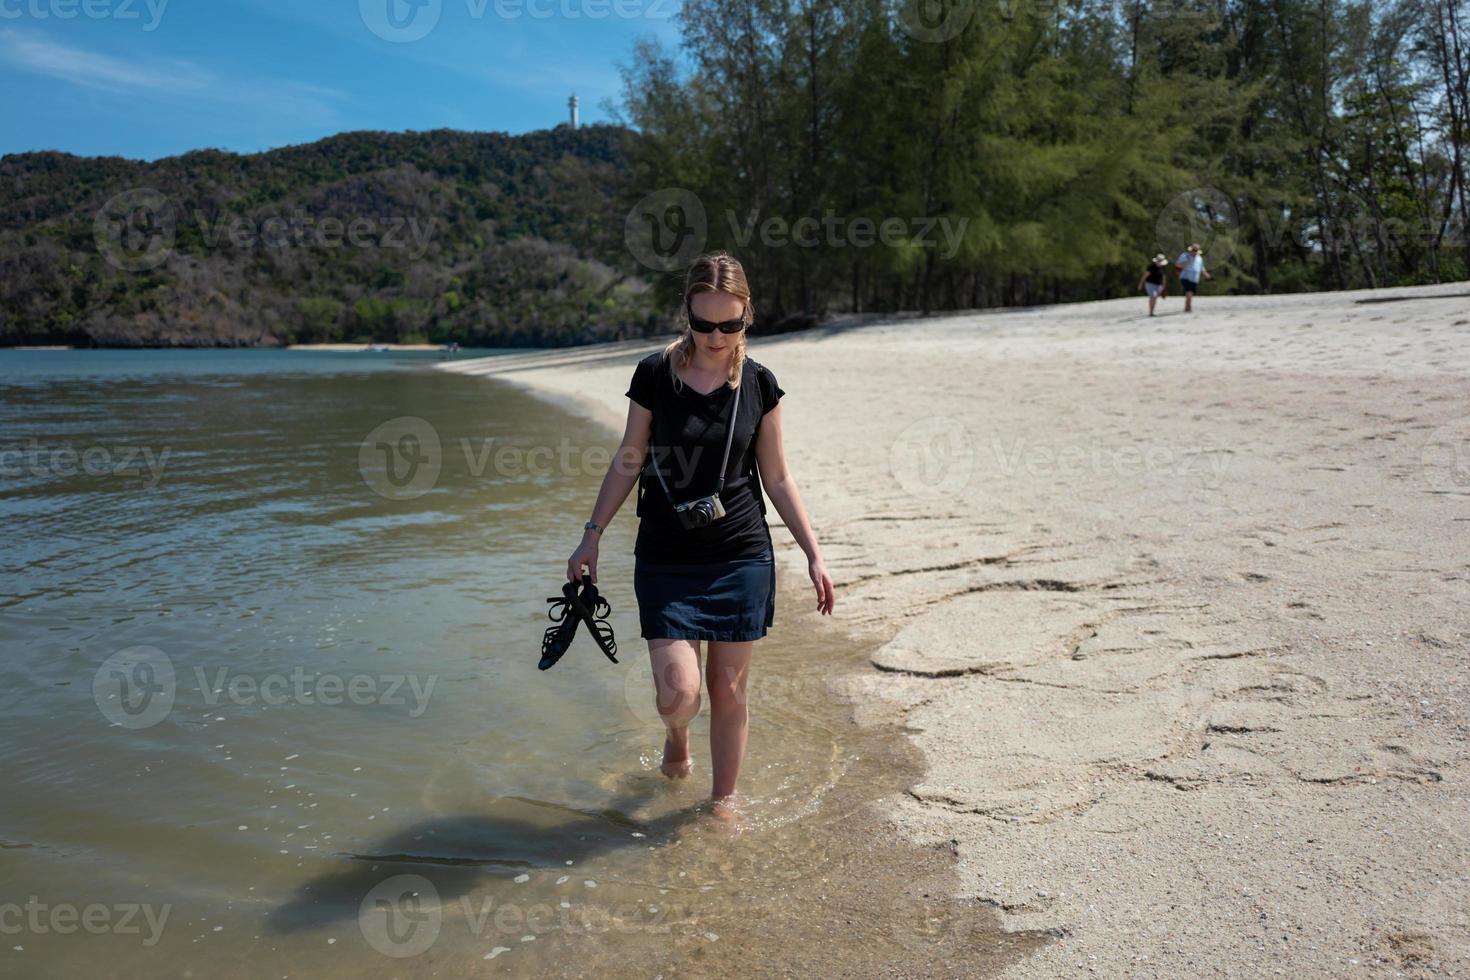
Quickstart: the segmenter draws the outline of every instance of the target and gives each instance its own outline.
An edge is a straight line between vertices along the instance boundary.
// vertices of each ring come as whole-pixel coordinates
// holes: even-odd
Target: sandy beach
[[[801,334],[751,339],[750,350],[782,383],[786,449],[838,590],[830,641],[853,648],[852,671],[832,683],[864,725],[887,726],[921,750],[928,769],[904,794],[872,801],[906,839],[953,854],[964,898],[1011,930],[1050,930],[1055,938],[1004,976],[1470,976],[1470,321],[1470,288],[1464,283],[1366,292],[1199,299],[1191,316],[1171,297],[1150,320],[1142,298],[960,315],[855,319]],[[633,364],[662,342],[640,341],[437,365],[518,384],[621,434]],[[807,563],[770,509],[781,574],[804,582]],[[637,521],[627,501],[614,521]]]

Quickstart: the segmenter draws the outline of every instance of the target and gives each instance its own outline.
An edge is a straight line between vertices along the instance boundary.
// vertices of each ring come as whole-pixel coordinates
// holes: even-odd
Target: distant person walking
[[[1139,282],[1138,289],[1147,291],[1149,315],[1155,316],[1155,305],[1158,299],[1166,296],[1166,271],[1168,264],[1166,257],[1162,253],[1158,253],[1151,260]]]
[[[1212,276],[1205,268],[1201,246],[1197,243],[1193,243],[1175,260],[1175,266],[1179,273],[1181,285],[1185,298],[1185,313],[1192,312],[1192,298],[1197,291],[1201,277],[1212,280]]]

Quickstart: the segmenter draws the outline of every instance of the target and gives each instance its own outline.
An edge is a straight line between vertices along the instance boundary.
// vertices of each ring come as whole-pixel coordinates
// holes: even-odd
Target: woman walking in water
[[[661,771],[672,780],[688,776],[693,767],[688,728],[701,706],[700,643],[707,644],[704,676],[710,699],[711,808],[715,815],[728,821],[737,816],[733,797],[749,731],[745,690],[755,643],[774,622],[775,572],[773,548],[761,491],[762,486],[806,556],[820,614],[832,613],[834,589],[783,451],[779,399],[784,394],[771,371],[747,355],[747,332],[754,315],[749,287],[741,263],[722,252],[698,258],[688,270],[680,314],[684,327],[674,342],[638,361],[626,395],[631,399],[622,443],[604,479],[581,542],[568,560],[568,579],[580,582],[584,565],[595,584],[599,538],[637,481],[639,526],[635,544],[634,581],[642,636],[648,641],[658,709],[666,730]]]

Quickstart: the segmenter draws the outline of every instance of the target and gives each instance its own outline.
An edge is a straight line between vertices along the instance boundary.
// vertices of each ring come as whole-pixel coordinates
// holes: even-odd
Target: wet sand
[[[868,805],[915,844],[953,854],[955,907],[995,912],[1009,931],[1041,930],[1057,937],[1002,968],[1003,976],[1114,975],[1462,975],[1470,971],[1470,828],[1467,794],[1470,726],[1470,289],[1450,286],[1277,297],[1200,297],[1191,316],[1173,299],[1151,320],[1141,299],[928,318],[857,318],[805,334],[752,339],[750,352],[782,382],[787,451],[838,589],[834,620],[810,625],[851,646],[851,671],[833,683],[874,731],[904,734],[925,762],[904,792],[875,794]],[[659,343],[634,342],[440,365],[512,381],[621,433],[633,363]],[[806,560],[770,513],[783,578],[804,585]],[[636,522],[627,503],[614,521]]]

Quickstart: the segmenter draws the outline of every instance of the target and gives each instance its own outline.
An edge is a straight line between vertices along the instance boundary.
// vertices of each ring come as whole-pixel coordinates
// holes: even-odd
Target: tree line
[[[719,247],[740,256],[752,279],[760,330],[794,329],[832,311],[941,310],[1126,296],[1149,256],[1202,243],[1215,290],[1264,293],[1457,281],[1467,277],[1465,136],[1470,132],[1470,0],[747,0],[685,0],[675,49],[640,39],[625,64],[614,124],[526,133],[360,132],[253,155],[206,150],[151,162],[39,152],[0,157],[0,345],[260,345],[336,341],[458,342],[468,346],[559,346],[666,332],[673,327],[682,259]]]
[[[1470,51],[1466,0],[1154,0],[943,0],[893,3],[882,0],[685,0],[679,51],[643,40],[623,69],[625,120],[643,135],[632,145],[636,178],[646,187],[682,187],[698,202],[711,246],[727,248],[745,260],[767,317],[840,310],[946,309],[1098,298],[1129,294],[1149,256],[1161,251],[1172,261],[1190,242],[1201,242],[1218,289],[1242,292],[1279,292],[1440,282],[1466,278],[1466,137]],[[872,236],[887,221],[896,234]]]
[[[208,150],[148,163],[114,158],[81,158],[59,153],[28,153],[0,158],[0,344],[70,344],[80,346],[266,346],[318,342],[457,342],[469,346],[560,346],[639,335],[666,323],[643,271],[622,246],[630,132],[615,126],[563,127],[521,135],[443,131],[420,133],[358,132],[251,156]]]

